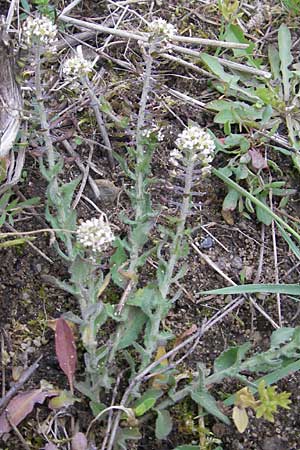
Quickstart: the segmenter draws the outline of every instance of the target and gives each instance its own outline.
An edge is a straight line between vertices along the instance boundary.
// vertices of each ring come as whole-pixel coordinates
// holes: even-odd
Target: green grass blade
[[[288,234],[280,224],[277,224],[277,226],[280,231],[282,235],[282,236],[287,243],[290,249],[299,260],[300,260],[300,251],[299,247],[295,244]]]
[[[210,294],[219,295],[226,295],[243,294],[266,293],[285,294],[295,296],[300,295],[300,284],[246,284],[248,285],[233,286],[217,289],[205,291],[200,292],[201,295],[212,295]]]

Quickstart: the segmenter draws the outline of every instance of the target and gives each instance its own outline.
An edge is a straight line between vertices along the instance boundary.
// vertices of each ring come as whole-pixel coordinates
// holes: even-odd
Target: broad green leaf
[[[206,291],[200,291],[200,294],[205,295],[211,294],[220,295],[248,294],[259,293],[274,293],[285,294],[289,295],[294,296],[300,295],[300,284],[249,284],[245,285],[235,286],[224,288]]]
[[[263,209],[258,205],[255,205],[256,214],[257,220],[267,226],[270,226],[272,222],[273,218],[272,217],[268,212],[267,210]],[[261,202],[267,206],[267,204],[266,199],[264,195],[260,195],[262,196],[257,196],[257,197]]]
[[[239,165],[235,170],[235,175],[237,180],[242,180],[247,179],[249,175],[249,171],[248,167],[244,164],[239,164]]]
[[[278,50],[273,46],[271,44],[268,48],[268,55],[272,73],[275,80],[279,80],[280,78],[280,59]]]
[[[255,91],[256,95],[267,105],[277,106],[278,104],[278,98],[274,91],[273,91],[269,88],[265,86],[259,86]]]
[[[223,371],[230,368],[231,367],[240,363],[246,354],[249,349],[251,345],[250,343],[246,343],[242,345],[230,348],[224,351],[220,356],[215,359],[214,364],[214,371],[217,372]]]
[[[113,154],[114,158],[118,161],[121,167],[121,168],[124,172],[130,179],[134,181],[135,179],[135,174],[130,170],[126,161],[125,158],[124,158],[117,153],[115,152],[113,152]]]
[[[238,200],[239,200],[240,195],[239,194],[236,190],[230,188],[228,192],[223,201],[222,209],[226,211],[229,210],[229,211],[233,211],[236,209]]]
[[[127,319],[124,325],[125,329],[122,334],[123,334],[122,338],[119,343],[118,349],[124,349],[133,344],[137,339],[145,323],[147,318],[141,309],[135,308],[134,309]]]
[[[250,147],[250,143],[243,135],[237,134],[231,134],[230,136],[226,137],[225,142],[225,148],[240,147],[240,148],[242,152],[246,152]]]
[[[295,329],[290,327],[285,327],[274,331],[271,336],[270,342],[270,346],[273,347],[279,347],[280,345],[285,343],[289,341],[293,336]]]
[[[63,205],[65,209],[70,208],[74,193],[82,177],[78,177],[70,182],[63,185],[59,187],[59,191],[60,191],[63,197]]]
[[[136,441],[140,440],[142,436],[137,428],[130,427],[124,428],[119,427],[119,429],[116,435],[116,439],[115,440],[116,444],[114,448],[114,450],[118,449],[123,450],[128,450],[132,448],[132,445],[127,446],[126,440],[132,440]]]
[[[220,63],[217,58],[208,54],[204,53],[202,53],[200,57],[201,59],[211,71],[213,73],[219,77],[223,82],[227,83],[231,86],[232,86],[236,85],[239,79],[239,77],[238,76],[234,76],[230,74],[225,72],[223,67]]]
[[[155,434],[156,438],[160,440],[164,439],[168,436],[172,429],[172,419],[170,413],[166,410],[157,410],[157,418],[155,424]]]
[[[137,417],[144,415],[144,414],[154,406],[156,402],[156,398],[146,398],[146,399],[135,408],[134,407],[134,412]]]
[[[127,301],[127,305],[136,306],[142,309],[142,310],[147,316],[151,318],[156,309],[159,304],[167,306],[167,302],[163,299],[162,299],[161,295],[155,286],[150,286],[143,288],[137,290],[133,298],[132,298]]]
[[[126,252],[124,248],[123,241],[119,238],[117,238],[114,242],[114,244],[113,244],[116,249],[110,259],[111,274],[113,282],[119,287],[124,288],[126,285],[126,279],[119,273],[118,269],[127,261],[128,257]]]
[[[237,118],[233,111],[229,110],[231,109],[227,109],[219,112],[215,115],[214,122],[217,123],[222,124],[231,123],[235,123],[237,122]]]
[[[146,390],[139,399],[135,401],[134,406],[134,408],[136,408],[140,405],[144,403],[146,400],[151,399],[151,400],[155,399],[155,401],[163,395],[163,391],[159,389],[150,389]]]
[[[21,0],[21,3],[22,7],[26,13],[29,13],[30,11],[30,6],[27,0]]]
[[[77,284],[79,283],[83,285],[86,285],[90,280],[91,273],[90,272],[90,265],[85,262],[79,255],[72,264],[70,270],[71,275],[72,273],[71,280],[75,283],[73,284]]]
[[[296,152],[292,154],[292,159],[294,166],[298,171],[299,173],[300,171],[300,156],[299,151]]]
[[[284,92],[284,99],[286,103],[289,99],[290,93],[290,83],[291,73],[289,69],[290,64],[292,63],[293,59],[291,51],[291,36],[290,32],[288,28],[285,24],[281,24],[278,33],[278,40],[280,63],[280,68],[282,76],[282,80]]]
[[[130,241],[139,247],[142,248],[144,244],[148,241],[149,237],[149,233],[153,225],[153,224],[150,220],[148,221],[147,219],[147,221],[140,223],[133,227],[130,238]]]
[[[196,403],[200,405],[209,413],[213,415],[219,419],[221,421],[228,425],[230,424],[230,421],[228,417],[221,412],[217,405],[217,403],[213,396],[211,395],[206,391],[195,392],[191,391],[191,397]]]
[[[254,47],[254,43],[246,39],[242,30],[239,25],[229,24],[226,28],[223,39],[229,42],[242,43],[248,44],[248,48],[244,49],[233,49],[233,53],[235,57],[243,56],[252,54]]]

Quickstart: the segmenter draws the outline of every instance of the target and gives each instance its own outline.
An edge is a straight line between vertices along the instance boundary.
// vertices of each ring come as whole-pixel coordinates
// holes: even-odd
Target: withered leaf
[[[72,450],[87,450],[88,446],[88,443],[86,438],[84,434],[80,432],[77,432],[72,438],[71,445],[72,443]]]
[[[232,417],[235,425],[240,433],[243,433],[246,429],[248,425],[248,421],[249,421],[246,409],[242,407],[234,406],[233,411]]]
[[[47,443],[44,449],[45,450],[59,450],[57,446],[52,443]]]
[[[42,404],[47,397],[51,397],[57,395],[57,391],[52,390],[46,391],[41,390],[43,389],[35,389],[30,391],[18,394],[10,401],[7,407],[0,417],[0,434],[6,433],[10,431],[11,427],[10,422],[16,426],[29,414],[31,413],[36,403]]]
[[[266,160],[263,156],[258,150],[254,149],[250,149],[248,152],[251,158],[251,161],[253,168],[258,170],[260,169],[264,169],[268,168],[268,165]]]
[[[76,368],[77,360],[77,355],[74,337],[72,330],[68,324],[63,318],[59,318],[56,322],[55,341],[55,345],[56,353],[60,367],[67,377],[70,385],[71,392],[73,392],[73,381]]]

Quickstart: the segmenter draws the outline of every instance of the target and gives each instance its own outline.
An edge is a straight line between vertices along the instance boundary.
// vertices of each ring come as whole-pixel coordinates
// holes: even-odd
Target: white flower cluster
[[[68,81],[75,81],[89,74],[92,70],[93,66],[93,62],[77,55],[66,60],[64,64],[63,65],[62,70],[65,77]]]
[[[193,159],[201,161],[202,169],[202,175],[206,175],[210,173],[211,168],[210,164],[214,157],[215,144],[210,134],[198,126],[192,125],[187,128],[180,134],[175,142],[177,149],[172,150],[170,154],[170,161],[174,166],[179,166],[179,162],[185,158],[190,152],[193,152]]]
[[[143,130],[142,134],[144,138],[149,138],[153,132],[155,134],[158,141],[158,142],[162,142],[164,138],[164,134],[162,130],[157,125],[153,124],[150,128]]]
[[[25,43],[30,46],[35,44],[39,44],[44,46],[48,46],[56,41],[57,33],[57,27],[49,18],[45,16],[34,18],[29,16],[25,21],[23,27],[23,31],[22,38]]]
[[[93,218],[88,220],[84,222],[78,227],[77,232],[77,240],[85,249],[90,250],[94,253],[100,253],[114,240],[114,236],[111,229],[109,224],[103,214],[98,218]]]
[[[149,31],[155,35],[159,36],[163,36],[167,38],[171,38],[172,36],[176,34],[176,28],[165,20],[161,18],[159,18],[154,20],[150,23],[148,27]]]

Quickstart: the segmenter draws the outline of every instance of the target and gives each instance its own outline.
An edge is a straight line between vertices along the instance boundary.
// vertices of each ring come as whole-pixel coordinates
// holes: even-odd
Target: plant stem
[[[38,106],[39,114],[40,119],[41,131],[43,135],[46,148],[49,167],[50,171],[54,167],[55,163],[55,153],[50,133],[50,128],[47,119],[47,114],[44,105],[42,92],[41,77],[41,50],[40,45],[37,45],[35,53],[36,61],[35,84],[36,98]]]
[[[112,148],[110,141],[109,136],[105,127],[104,119],[99,107],[99,103],[98,99],[88,78],[89,77],[85,77],[85,79],[83,80],[86,87],[88,91],[91,102],[91,105],[95,114],[96,120],[102,136],[108,156],[110,166],[113,170],[115,164],[114,163]]]
[[[146,199],[145,198],[144,185],[145,173],[142,166],[145,157],[144,150],[144,146],[142,143],[143,133],[143,129],[145,121],[146,109],[148,99],[150,92],[150,85],[153,62],[150,50],[146,57],[146,66],[144,74],[144,81],[140,105],[137,124],[136,139],[136,162],[135,166],[136,178],[135,186],[136,198],[135,222],[140,223],[144,220]],[[132,239],[131,242],[130,262],[128,271],[135,273],[137,264],[141,249],[139,243]],[[118,327],[108,358],[108,364],[111,364],[114,358],[126,324],[121,323]],[[137,280],[131,278],[126,288],[116,309],[117,314],[121,314],[124,307],[129,296],[136,285]]]
[[[193,155],[191,155],[187,165],[185,177],[185,185],[184,189],[179,221],[177,225],[176,232],[174,239],[171,246],[170,253],[170,258],[168,262],[166,271],[162,287],[160,289],[163,298],[166,299],[172,282],[172,278],[176,263],[180,257],[180,246],[182,242],[182,238],[184,234],[186,221],[190,208],[190,195],[192,187],[193,181],[193,172],[194,166]]]
[[[52,190],[56,195],[59,198],[60,195],[57,175],[52,173],[55,166],[56,160],[55,152],[52,141],[50,131],[49,123],[48,123],[46,110],[44,105],[42,88],[41,75],[41,47],[38,43],[35,50],[36,64],[35,71],[35,86],[37,106],[39,113],[40,122],[41,128],[41,132],[43,136],[47,152],[48,165],[48,169],[51,181],[50,182],[52,185]],[[58,202],[56,206],[57,210],[57,213],[63,224],[66,220],[66,214],[64,208]],[[72,241],[70,235],[66,235],[66,245],[69,257],[72,253]]]

